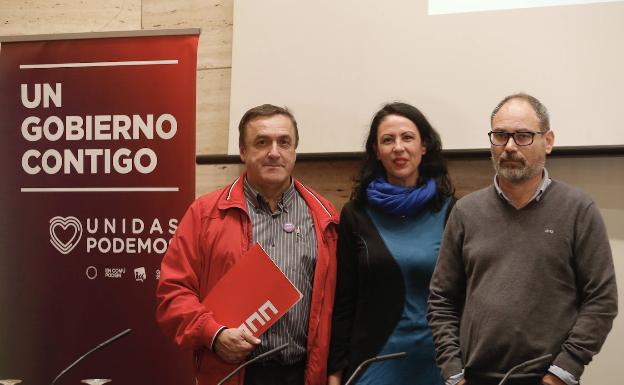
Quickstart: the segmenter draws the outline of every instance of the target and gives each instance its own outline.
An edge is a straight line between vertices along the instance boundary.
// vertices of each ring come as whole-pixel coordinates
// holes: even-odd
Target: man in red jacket
[[[289,346],[278,354],[252,365],[227,384],[250,385],[323,385],[327,379],[326,367],[336,274],[335,260],[337,213],[329,202],[291,177],[296,158],[298,139],[297,121],[287,109],[266,104],[251,109],[244,114],[239,125],[239,142],[240,156],[245,165],[246,171],[230,185],[198,198],[190,207],[180,223],[173,240],[162,262],[160,279],[157,291],[157,319],[164,331],[181,347],[195,351],[197,380],[200,385],[216,384],[240,363],[287,342]],[[227,328],[216,321],[211,310],[201,303],[203,298],[236,261],[255,243],[259,243],[302,294],[303,298],[259,339],[237,329]]]

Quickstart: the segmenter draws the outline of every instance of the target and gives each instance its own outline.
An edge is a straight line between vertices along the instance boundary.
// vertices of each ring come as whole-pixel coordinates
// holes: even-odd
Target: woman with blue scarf
[[[405,358],[374,363],[365,370],[356,383],[360,385],[441,385],[442,381],[436,364],[432,336],[425,317],[429,292],[429,282],[435,266],[446,219],[455,200],[453,196],[454,191],[441,152],[441,141],[438,134],[419,110],[405,103],[393,103],[385,106],[374,116],[366,143],[366,154],[354,187],[351,200],[343,208],[340,221],[338,245],[338,276],[333,318],[329,365],[329,385],[344,384],[362,361],[376,356],[398,352],[407,352]]]

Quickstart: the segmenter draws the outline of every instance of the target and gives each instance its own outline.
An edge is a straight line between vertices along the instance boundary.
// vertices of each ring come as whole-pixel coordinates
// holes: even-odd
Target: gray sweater
[[[473,193],[458,201],[448,220],[437,264],[431,281],[428,317],[429,325],[433,332],[437,362],[445,379],[460,372],[464,368],[478,372],[503,373],[519,363],[549,353],[553,354],[554,362],[528,368],[524,373],[545,373],[551,363],[580,378],[585,366],[600,349],[611,327],[617,312],[617,294],[614,269],[606,230],[597,207],[584,192],[554,180],[539,200],[517,210],[498,196],[493,186]]]

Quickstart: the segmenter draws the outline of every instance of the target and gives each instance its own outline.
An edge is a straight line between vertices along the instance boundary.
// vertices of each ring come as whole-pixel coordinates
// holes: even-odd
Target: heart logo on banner
[[[82,235],[82,226],[80,222],[77,218],[72,216],[64,217],[56,216],[50,220],[50,226],[49,230],[50,234],[50,241],[55,248],[62,254],[67,254],[72,250],[73,250],[78,243]]]

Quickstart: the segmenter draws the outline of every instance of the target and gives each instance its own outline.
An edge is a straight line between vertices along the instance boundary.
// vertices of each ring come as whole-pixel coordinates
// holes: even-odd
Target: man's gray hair
[[[502,107],[509,101],[515,99],[519,99],[527,101],[531,105],[537,116],[540,122],[540,128],[541,132],[547,132],[550,128],[549,116],[547,108],[536,98],[528,94],[524,93],[517,93],[505,97],[504,99],[499,102],[492,112],[490,120],[492,125],[493,120],[495,116]]]
[[[282,115],[289,118],[294,128],[295,136],[295,149],[298,145],[299,137],[297,122],[290,110],[286,107],[282,107],[270,104],[265,104],[251,108],[246,112],[241,119],[238,129],[239,131],[239,147],[243,147],[245,142],[245,134],[247,126],[252,120],[262,117],[271,117],[277,115]]]

